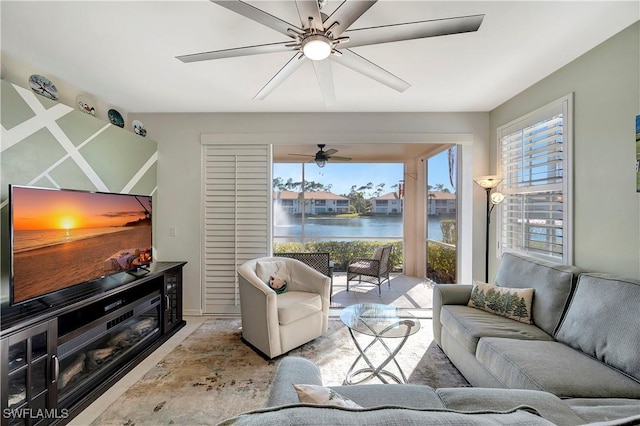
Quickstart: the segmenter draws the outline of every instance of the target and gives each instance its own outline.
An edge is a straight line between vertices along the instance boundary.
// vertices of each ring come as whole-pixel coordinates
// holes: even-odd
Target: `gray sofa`
[[[633,405],[628,400],[616,399],[607,400],[606,405],[595,405],[593,400],[577,399],[563,400],[547,391],[474,388],[446,388],[436,389],[423,385],[399,384],[377,384],[346,386],[330,386],[334,391],[360,405],[363,408],[349,408],[300,402],[292,384],[323,385],[319,369],[310,361],[299,357],[287,356],[281,360],[275,375],[267,405],[264,409],[251,411],[224,421],[221,425],[390,425],[513,425],[631,425],[640,423],[640,401]]]
[[[514,254],[505,254],[495,279],[495,284],[502,287],[519,288],[534,288],[532,311],[532,324],[525,324],[467,305],[472,289],[472,285],[436,285],[434,289],[434,310],[433,317],[434,339],[469,382],[474,386],[547,391],[563,398],[617,398],[640,399],[640,286],[640,282],[603,274],[587,273],[574,267],[560,265]]]
[[[333,424],[400,425],[481,424],[640,425],[640,282],[602,274],[588,273],[572,266],[564,266],[519,255],[505,254],[495,280],[500,287],[534,289],[531,308],[532,324],[526,324],[467,305],[472,291],[472,285],[436,285],[434,289],[433,329],[434,339],[460,371],[474,387],[434,389],[428,386],[383,384],[329,387],[340,395],[358,403],[362,408],[347,408],[299,402],[292,384],[323,385],[318,368],[308,360],[289,356],[282,359],[273,382],[267,407],[230,419],[222,424]]]

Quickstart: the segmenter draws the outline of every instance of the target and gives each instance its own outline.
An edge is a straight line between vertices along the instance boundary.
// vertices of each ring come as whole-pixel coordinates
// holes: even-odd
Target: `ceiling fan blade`
[[[345,35],[349,37],[349,41],[344,43],[345,47],[353,47],[407,40],[478,31],[485,15],[473,15],[471,16],[459,17],[415,22],[357,29],[348,31]]]
[[[341,36],[352,24],[372,6],[378,1],[376,0],[360,0],[356,1],[345,1],[326,19],[324,27],[328,28],[332,25],[334,25],[331,31],[334,38]]]
[[[349,49],[341,49],[342,56],[331,55],[330,59],[338,63],[354,70],[379,82],[400,92],[404,91],[412,85],[357,54]]]
[[[336,100],[332,74],[331,65],[330,61],[323,60],[321,61],[312,61],[316,75],[321,91],[323,97],[326,105],[330,105],[334,104]]]
[[[315,158],[315,155],[300,154],[296,154],[290,153],[288,155],[296,156],[313,157]]]
[[[348,157],[336,156],[329,156],[328,158],[333,161],[333,160],[342,161],[349,161],[353,158]]]
[[[245,2],[238,0],[209,0],[216,4],[241,15],[254,21],[264,25],[292,38],[292,36],[288,31],[289,28],[297,30],[301,32],[300,28],[272,15]]]
[[[310,23],[309,18],[312,18],[311,24],[316,30],[321,31],[323,30],[323,25],[319,7],[317,0],[295,0],[295,2],[303,29],[306,29],[310,27]]]
[[[227,49],[177,56],[176,58],[186,63],[233,57],[245,56],[269,53],[275,53],[288,51],[292,51],[294,49],[286,46],[291,42],[285,42],[281,43],[276,43]]]
[[[333,155],[333,154],[338,152],[338,150],[336,149],[330,149],[326,151],[324,151],[325,156],[326,155],[329,156]]]
[[[298,54],[294,55],[280,71],[255,95],[253,99],[262,100],[266,98],[270,93],[295,71],[302,66],[307,59],[303,55],[300,59]]]

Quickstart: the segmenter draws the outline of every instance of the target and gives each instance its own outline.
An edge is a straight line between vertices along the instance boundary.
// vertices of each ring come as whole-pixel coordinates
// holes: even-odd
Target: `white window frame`
[[[504,178],[500,190],[505,196],[505,201],[498,206],[498,214],[496,230],[496,253],[501,257],[504,252],[514,252],[565,264],[573,264],[573,183],[573,92],[502,126],[497,129],[497,164],[498,174]],[[503,139],[536,124],[553,118],[562,113],[562,182],[526,185],[521,182],[517,184],[508,178],[506,170],[502,163],[503,147]],[[507,241],[505,235],[508,229],[517,228],[512,225],[508,225],[506,221],[511,206],[510,197],[525,197],[545,193],[552,193],[562,196],[562,252],[561,256],[550,251],[528,250],[526,242],[517,247]],[[525,235],[526,220],[522,220],[522,235]],[[516,170],[523,171],[527,168],[519,165]]]

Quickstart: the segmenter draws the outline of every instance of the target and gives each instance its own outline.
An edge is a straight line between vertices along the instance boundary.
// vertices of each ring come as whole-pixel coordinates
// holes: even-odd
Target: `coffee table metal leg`
[[[395,349],[392,351],[389,347],[383,340],[385,330],[377,336],[363,349],[354,335],[353,330],[349,329],[353,342],[360,353],[351,366],[342,384],[349,385],[362,383],[376,377],[387,385],[389,383],[384,376],[391,378],[397,383],[401,384],[407,382],[406,377],[395,357],[400,350],[404,345],[410,334],[405,335]],[[377,342],[380,342],[387,352],[388,356],[378,367],[375,367],[365,352]],[[394,374],[384,369],[385,366],[392,361],[394,362],[401,375],[402,379],[399,378]],[[354,371],[354,369],[360,359],[364,360],[368,366]],[[353,378],[364,373],[370,373],[365,377],[356,381]],[[393,328],[391,325],[388,329]]]

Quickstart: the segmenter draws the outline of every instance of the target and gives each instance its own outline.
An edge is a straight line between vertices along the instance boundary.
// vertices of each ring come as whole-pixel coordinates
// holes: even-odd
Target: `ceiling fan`
[[[318,144],[319,150],[315,155],[297,154],[288,154],[290,155],[310,157],[313,157],[313,160],[310,160],[310,162],[314,161],[320,168],[324,167],[329,160],[345,161],[349,161],[352,159],[349,157],[336,156],[332,154],[334,154],[339,151],[335,149],[330,149],[326,151],[323,150],[326,145],[324,144]]]
[[[299,27],[278,18],[241,0],[211,0],[212,2],[277,31],[288,37],[290,41],[226,49],[178,56],[179,60],[186,63],[233,57],[290,51],[296,53],[284,66],[253,98],[263,100],[281,83],[308,60],[312,61],[316,75],[325,103],[329,105],[335,102],[335,94],[331,69],[329,59],[356,71],[400,92],[406,91],[410,84],[352,51],[349,48],[392,42],[477,31],[482,23],[484,14],[395,24],[349,30],[350,26],[378,0],[359,0],[343,1],[330,16],[320,11],[328,0],[294,0],[301,23]]]

